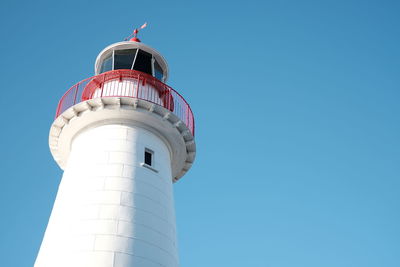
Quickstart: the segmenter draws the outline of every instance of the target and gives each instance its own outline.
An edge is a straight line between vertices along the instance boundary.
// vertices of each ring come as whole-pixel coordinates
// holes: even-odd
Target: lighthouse
[[[59,166],[64,171],[43,240],[34,267],[179,267],[173,192],[173,186],[190,168],[195,158],[196,148],[194,138],[195,125],[192,111],[189,105],[179,93],[166,84],[169,74],[168,63],[158,51],[139,41],[136,29],[132,39],[111,44],[98,54],[95,64],[95,75],[72,86],[60,99],[49,135],[49,144],[52,155]]]

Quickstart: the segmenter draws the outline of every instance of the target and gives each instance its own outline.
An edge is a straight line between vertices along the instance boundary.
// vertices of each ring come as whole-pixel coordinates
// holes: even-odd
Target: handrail
[[[121,69],[106,72],[86,79],[72,86],[62,97],[59,102],[56,113],[56,118],[69,108],[78,103],[91,99],[102,97],[127,97],[145,100],[163,107],[169,110],[182,121],[183,121],[194,137],[195,126],[193,114],[189,105],[183,97],[172,88],[150,75],[136,70],[127,70]]]

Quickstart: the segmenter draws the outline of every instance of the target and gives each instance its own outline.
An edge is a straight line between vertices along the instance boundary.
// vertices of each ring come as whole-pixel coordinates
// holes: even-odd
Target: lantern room
[[[121,69],[134,70],[148,74],[154,77],[164,83],[167,81],[168,75],[168,68],[167,63],[163,56],[156,50],[142,43],[133,41],[126,41],[113,44],[107,47],[102,51],[101,51],[96,60],[95,67],[95,74],[97,75],[109,71]]]

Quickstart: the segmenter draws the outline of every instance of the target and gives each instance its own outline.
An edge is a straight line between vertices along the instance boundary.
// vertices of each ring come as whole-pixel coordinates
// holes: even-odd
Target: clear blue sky
[[[396,1],[251,1],[16,1],[4,0],[0,2],[1,66],[1,121],[0,236],[1,266],[8,267],[32,266],[41,242],[62,173],[52,158],[48,148],[48,132],[53,119],[58,100],[68,88],[77,82],[93,75],[93,65],[98,52],[111,43],[123,40],[134,28],[147,21],[150,25],[140,33],[141,40],[163,53],[170,65],[170,85],[182,94],[192,106],[196,120],[197,159],[192,169],[175,187],[180,258],[182,267],[355,267],[400,267],[400,16],[400,3]]]

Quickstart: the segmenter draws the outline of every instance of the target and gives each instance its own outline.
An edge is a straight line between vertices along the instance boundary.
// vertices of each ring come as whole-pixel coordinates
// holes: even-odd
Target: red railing
[[[189,105],[180,94],[167,85],[148,74],[133,70],[121,70],[123,69],[106,72],[86,79],[76,84],[69,89],[60,100],[56,112],[56,118],[66,110],[72,106],[83,101],[100,97],[130,97],[145,100],[163,107],[169,110],[181,120],[184,122],[194,136],[195,127],[193,114]]]

